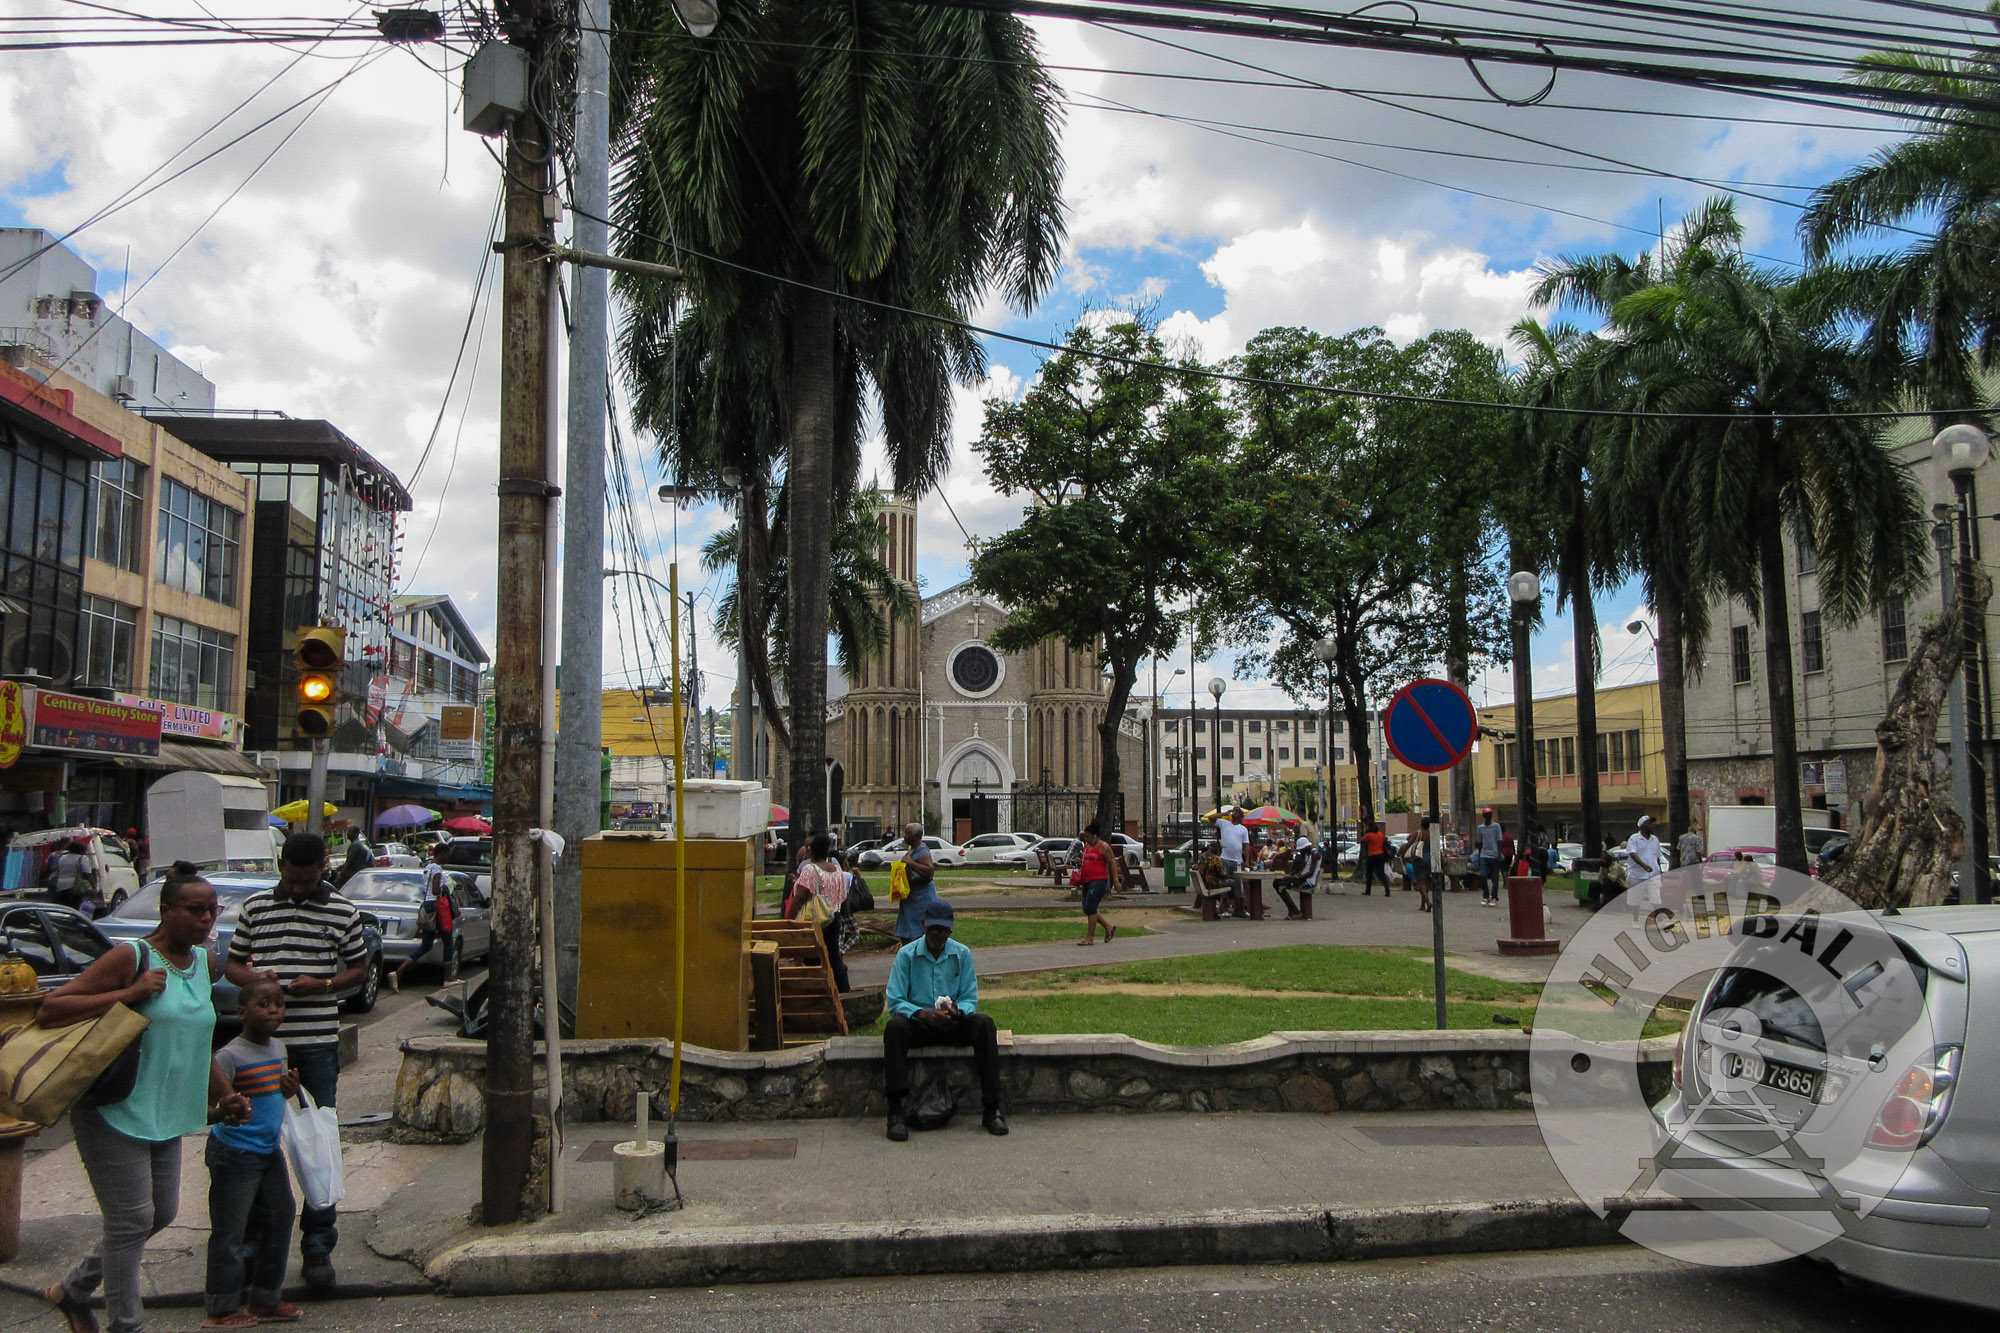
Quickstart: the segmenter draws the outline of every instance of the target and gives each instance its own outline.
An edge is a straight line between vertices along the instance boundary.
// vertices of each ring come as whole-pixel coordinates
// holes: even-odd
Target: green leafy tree
[[[822,770],[829,564],[836,514],[854,477],[841,469],[872,403],[879,417],[898,491],[917,492],[940,477],[947,458],[951,382],[975,380],[983,362],[971,335],[922,315],[960,318],[991,288],[1025,308],[1046,288],[1058,265],[1062,231],[1056,94],[1024,24],[1007,14],[824,0],[731,0],[711,38],[681,34],[667,0],[620,0],[614,6],[613,126],[622,157],[614,209],[624,256],[679,265],[688,277],[671,291],[642,278],[625,285],[632,320],[623,333],[626,370],[643,385],[668,378],[674,361],[659,352],[688,316],[700,326],[710,379],[704,404],[717,415],[728,383],[747,384],[781,448],[761,461],[784,478],[791,713],[790,794],[792,842],[827,825]],[[706,437],[719,447],[743,447],[711,422]]]
[[[975,444],[997,489],[1032,501],[1020,525],[981,548],[971,565],[973,584],[1011,609],[991,640],[1004,651],[1018,651],[1053,639],[1096,654],[1110,669],[1110,689],[1098,727],[1101,743],[1097,819],[1112,830],[1120,777],[1117,737],[1142,662],[1173,652],[1188,618],[1174,606],[1219,579],[1226,533],[1215,532],[1209,518],[1232,482],[1230,422],[1215,382],[1190,360],[1172,361],[1147,322],[1134,320],[1099,330],[1087,322],[1075,326],[1020,403],[989,401],[983,436]]]
[[[1482,452],[1504,437],[1505,421],[1493,413],[1461,421],[1452,413],[1379,406],[1350,395],[1285,387],[1294,383],[1425,394],[1448,382],[1463,387],[1470,344],[1445,334],[1400,349],[1374,327],[1335,337],[1296,328],[1273,328],[1258,334],[1234,368],[1250,379],[1234,395],[1243,445],[1243,492],[1222,511],[1227,536],[1241,554],[1223,618],[1229,637],[1240,643],[1276,640],[1274,648],[1241,654],[1243,669],[1264,672],[1295,698],[1317,707],[1327,692],[1327,669],[1313,654],[1317,640],[1331,639],[1334,702],[1345,723],[1364,821],[1376,816],[1368,739],[1371,710],[1404,682],[1435,669],[1449,651],[1455,608],[1484,647],[1501,624],[1489,581],[1465,578],[1468,538],[1446,530],[1461,519],[1448,500],[1466,491],[1458,472],[1478,470]],[[1483,352],[1496,382],[1498,363]]]

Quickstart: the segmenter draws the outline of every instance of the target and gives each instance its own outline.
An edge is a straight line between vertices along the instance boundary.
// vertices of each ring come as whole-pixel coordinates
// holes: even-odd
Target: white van
[[[7,851],[26,853],[19,860],[9,855],[9,895],[17,897],[42,890],[47,863],[58,845],[80,840],[85,844],[84,852],[97,876],[97,887],[107,907],[115,907],[140,888],[130,851],[119,836],[111,830],[81,826],[69,826],[18,834],[9,842]]]

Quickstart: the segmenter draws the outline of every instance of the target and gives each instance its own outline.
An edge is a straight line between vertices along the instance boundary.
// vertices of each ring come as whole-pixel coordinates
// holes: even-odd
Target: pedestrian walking
[[[1364,896],[1371,896],[1373,884],[1379,880],[1384,890],[1385,899],[1392,891],[1387,870],[1387,840],[1378,823],[1370,822],[1360,841],[1363,858],[1363,872]]]
[[[902,857],[908,884],[908,895],[901,900],[894,931],[897,938],[907,943],[924,937],[924,916],[929,907],[937,901],[934,858],[924,839],[921,824],[911,822],[904,826],[903,835],[907,848]]]
[[[81,839],[74,839],[60,843],[50,861],[46,878],[54,902],[94,915],[86,905],[98,899],[98,874],[88,855],[88,841]]]
[[[161,884],[161,924],[143,939],[111,949],[44,1000],[37,1021],[61,1027],[101,1016],[122,1003],[146,1017],[132,1091],[124,1099],[97,1107],[80,1100],[69,1112],[77,1149],[104,1222],[100,1241],[43,1295],[64,1317],[72,1333],[97,1333],[90,1301],[101,1285],[111,1333],[140,1333],[144,1326],[141,1265],[146,1242],[173,1222],[178,1212],[182,1136],[200,1131],[208,1122],[213,1071],[210,1050],[215,1022],[210,955],[205,946],[217,918],[217,893],[189,862],[177,862]]]
[[[348,843],[345,858],[331,880],[336,888],[343,888],[356,874],[373,867],[374,859],[368,845],[357,837]],[[440,848],[434,845],[430,852],[434,859],[438,857]]]
[[[1115,927],[1102,916],[1100,908],[1105,897],[1123,878],[1122,858],[1103,840],[1100,823],[1093,821],[1084,829],[1078,869],[1082,892],[1082,908],[1087,930],[1079,946],[1094,945],[1096,929],[1102,926],[1107,944],[1115,937]]]
[[[783,914],[786,918],[806,921],[818,926],[839,993],[847,993],[851,988],[848,971],[840,947],[840,914],[846,908],[850,884],[849,875],[834,858],[832,838],[827,832],[813,834],[807,848],[808,856],[799,865],[792,893],[785,905]]]
[[[1626,844],[1628,856],[1626,902],[1635,922],[1639,921],[1653,908],[1660,906],[1664,851],[1661,840],[1653,834],[1653,818],[1649,815],[1641,815],[1637,829]]]
[[[1499,883],[1502,873],[1502,827],[1495,821],[1494,811],[1489,807],[1481,811],[1481,822],[1475,830],[1475,847],[1478,860],[1477,869],[1481,886],[1481,906],[1497,907]]]
[[[280,884],[249,896],[240,910],[226,965],[227,977],[241,988],[261,979],[277,980],[285,989],[288,1009],[286,1046],[292,1067],[318,1107],[338,1107],[338,994],[362,982],[369,959],[357,908],[325,883],[327,852],[321,836],[302,832],[286,839],[280,857]],[[300,1225],[302,1273],[309,1295],[320,1298],[330,1295],[337,1278],[331,1257],[338,1241],[336,1208],[302,1208]]]
[[[1705,839],[1698,829],[1690,827],[1680,835],[1676,845],[1675,864],[1677,868],[1685,868],[1702,864],[1706,857]]]
[[[1422,822],[1418,831],[1405,846],[1403,856],[1407,874],[1418,896],[1418,911],[1431,912],[1431,821],[1426,817]]]
[[[263,1322],[294,1322],[301,1316],[298,1308],[282,1297],[295,1206],[280,1142],[286,1099],[298,1093],[300,1082],[277,1035],[286,1017],[285,990],[275,981],[258,980],[240,992],[241,1033],[215,1053],[216,1080],[243,1104],[237,1114],[212,1127],[204,1156],[210,1175],[205,1328],[252,1328]]]
[[[419,941],[417,949],[388,975],[392,992],[399,993],[403,976],[419,961],[426,957],[434,944],[439,947],[447,984],[456,981],[458,960],[455,914],[456,910],[450,891],[449,875],[443,864],[443,852],[440,846],[430,848],[431,861],[425,868],[424,895],[416,919]]]

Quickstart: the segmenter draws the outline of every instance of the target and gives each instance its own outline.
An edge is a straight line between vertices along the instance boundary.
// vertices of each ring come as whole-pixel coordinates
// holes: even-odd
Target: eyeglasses
[[[219,904],[210,902],[193,904],[185,903],[174,904],[178,909],[198,917],[215,917],[219,911]]]

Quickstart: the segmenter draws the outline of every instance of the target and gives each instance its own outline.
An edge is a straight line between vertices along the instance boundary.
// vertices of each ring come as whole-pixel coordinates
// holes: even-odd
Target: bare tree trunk
[[[1597,628],[1591,582],[1591,563],[1582,504],[1578,501],[1565,542],[1564,557],[1571,601],[1577,699],[1576,705],[1579,795],[1581,810],[1581,839],[1585,857],[1596,858],[1604,856],[1600,795],[1595,698]]]
[[[1771,735],[1777,859],[1780,867],[1805,875],[1808,870],[1802,819],[1791,648],[1789,632],[1789,601],[1784,568],[1781,523],[1775,496],[1760,497],[1757,534]]]
[[[1922,631],[1893,692],[1885,717],[1877,726],[1876,783],[1869,816],[1846,852],[1836,860],[1823,883],[1866,908],[1936,905],[1944,900],[1965,841],[1966,822],[1953,805],[1949,781],[1936,765],[1938,720],[1963,657],[1962,607],[1982,619],[1993,587],[1990,580],[1978,574],[1961,601]]]
[[[1121,764],[1118,748],[1120,726],[1136,677],[1136,666],[1115,661],[1111,693],[1106,702],[1105,711],[1098,725],[1101,746],[1100,771],[1096,818],[1103,836],[1109,839],[1112,833],[1122,831],[1122,823],[1116,822],[1116,808],[1121,776]]]
[[[818,292],[799,291],[791,326],[787,433],[788,561],[788,636],[790,719],[788,867],[810,835],[827,828],[825,777],[825,699],[829,605],[828,575],[833,493],[832,461],[835,418],[834,316],[831,298]]]
[[[1686,672],[1682,608],[1679,590],[1663,579],[1656,595],[1658,627],[1656,651],[1660,691],[1664,757],[1667,779],[1669,842],[1690,830],[1692,822],[1690,790],[1687,767],[1686,728]]]

